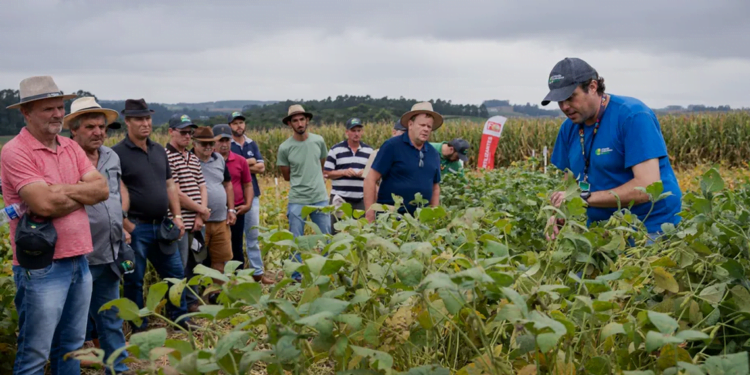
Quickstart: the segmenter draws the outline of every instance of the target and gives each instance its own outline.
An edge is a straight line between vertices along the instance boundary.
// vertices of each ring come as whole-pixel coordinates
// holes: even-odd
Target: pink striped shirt
[[[24,186],[37,182],[44,182],[48,184],[77,184],[85,174],[96,171],[80,146],[72,140],[58,135],[56,139],[58,146],[56,152],[46,147],[40,142],[24,127],[19,134],[2,147],[0,155],[0,175],[5,206],[22,202],[19,192]],[[57,232],[58,237],[55,249],[54,259],[60,259],[91,253],[93,249],[88,216],[83,207],[65,216],[53,219],[53,224]],[[18,220],[11,220],[10,225],[10,239],[13,251],[13,265],[19,265],[15,254],[16,248],[14,238]]]

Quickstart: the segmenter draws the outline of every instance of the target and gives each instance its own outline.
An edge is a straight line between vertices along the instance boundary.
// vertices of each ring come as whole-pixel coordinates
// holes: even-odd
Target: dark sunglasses
[[[189,135],[192,137],[194,134],[195,133],[194,130],[181,130],[179,131],[180,135],[184,136]]]
[[[202,147],[212,147],[216,144],[215,143],[214,141],[198,141],[200,142],[196,142]]]

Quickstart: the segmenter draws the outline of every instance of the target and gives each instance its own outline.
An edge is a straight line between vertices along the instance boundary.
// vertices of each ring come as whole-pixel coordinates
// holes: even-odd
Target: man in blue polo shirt
[[[550,74],[548,82],[550,91],[542,103],[543,107],[555,100],[568,119],[564,121],[559,132],[550,161],[561,170],[569,169],[578,182],[582,192],[581,197],[587,202],[588,223],[608,220],[618,208],[618,203],[627,208],[633,202],[630,211],[643,221],[651,239],[658,236],[664,223],[678,224],[681,218],[677,215],[681,208],[681,192],[669,160],[666,146],[657,117],[651,109],[638,99],[605,93],[604,79],[587,63],[578,58],[566,58],[555,65]],[[646,187],[661,180],[665,192],[671,192],[670,196],[656,203],[653,208],[648,195],[635,188]],[[564,192],[554,192],[551,199],[553,205],[559,207],[564,199]],[[551,217],[552,235],[553,240],[559,229]]]
[[[364,195],[365,205],[367,209],[366,218],[371,222],[375,220],[375,211],[371,207],[376,201],[377,194],[377,204],[394,205],[393,194],[403,198],[404,207],[398,207],[399,213],[408,213],[413,215],[417,206],[411,203],[419,192],[433,207],[439,205],[440,187],[440,158],[438,152],[427,143],[431,133],[442,125],[443,119],[441,115],[433,111],[431,103],[427,102],[414,104],[412,110],[401,116],[401,122],[408,130],[403,135],[389,139],[381,147],[364,182]],[[379,189],[376,188],[377,181],[382,178]]]

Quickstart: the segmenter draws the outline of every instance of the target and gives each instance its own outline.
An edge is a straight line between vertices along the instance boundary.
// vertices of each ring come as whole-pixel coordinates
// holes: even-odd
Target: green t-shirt
[[[456,173],[463,175],[463,165],[460,160],[452,161],[447,160],[442,153],[442,145],[448,142],[429,142],[438,152],[440,156],[441,168],[441,173],[443,174],[447,172]]]
[[[279,146],[277,161],[277,166],[290,166],[290,182],[291,188],[288,197],[289,203],[302,204],[311,204],[328,200],[328,195],[322,171],[321,161],[326,159],[328,150],[324,140],[320,135],[309,133],[308,139],[301,142],[290,137]]]

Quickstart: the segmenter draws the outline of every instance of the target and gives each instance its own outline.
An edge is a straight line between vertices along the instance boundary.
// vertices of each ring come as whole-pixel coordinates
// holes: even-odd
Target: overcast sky
[[[102,99],[144,98],[148,101],[170,103],[244,99],[253,100],[316,99],[345,94],[416,98],[422,100],[441,97],[457,103],[478,104],[487,99],[509,99],[514,103],[539,103],[546,93],[549,72],[556,62],[565,57],[579,57],[589,62],[605,78],[608,92],[637,97],[651,106],[700,104],[750,107],[750,0],[636,0],[616,2],[577,0],[558,1],[472,0],[329,1],[325,0],[285,1],[181,1],[0,0],[0,88],[17,88],[21,79],[34,75],[52,74],[62,91],[88,90]]]

